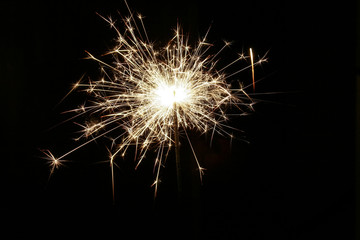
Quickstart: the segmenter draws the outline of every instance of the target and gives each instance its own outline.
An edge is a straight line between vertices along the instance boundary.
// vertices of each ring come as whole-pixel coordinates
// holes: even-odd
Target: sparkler
[[[128,7],[130,16],[122,20],[125,26],[122,33],[111,18],[100,17],[104,19],[117,34],[117,45],[106,54],[113,58],[113,63],[108,63],[87,52],[88,58],[97,61],[101,67],[102,77],[97,80],[90,80],[87,84],[81,80],[74,85],[70,92],[80,88],[85,91],[91,96],[92,100],[80,107],[69,111],[76,113],[71,119],[85,115],[99,116],[100,121],[90,123],[78,124],[82,129],[82,135],[76,140],[85,139],[83,143],[68,152],[57,158],[48,150],[44,152],[47,158],[52,161],[50,176],[59,165],[62,159],[82,147],[102,137],[108,137],[112,139],[109,156],[112,180],[112,191],[114,197],[114,166],[118,156],[124,157],[130,146],[135,146],[136,169],[144,159],[148,150],[153,149],[156,153],[154,164],[154,186],[156,195],[160,181],[160,171],[168,156],[170,149],[175,146],[178,183],[178,190],[181,191],[181,184],[179,140],[181,134],[185,135],[195,159],[201,181],[205,169],[200,165],[188,135],[187,130],[194,130],[202,134],[211,131],[211,140],[215,133],[227,136],[232,136],[227,130],[232,128],[226,125],[228,118],[225,111],[230,107],[236,107],[242,114],[252,108],[253,101],[245,91],[246,87],[237,81],[229,83],[228,79],[238,74],[251,66],[254,86],[254,65],[260,64],[266,60],[265,56],[254,63],[251,49],[251,65],[228,75],[224,71],[241,60],[247,60],[247,56],[241,54],[234,60],[221,69],[217,71],[218,55],[231,43],[225,42],[223,47],[213,55],[209,53],[212,46],[207,40],[208,31],[195,47],[190,46],[179,25],[177,27],[172,38],[164,48],[157,48],[149,40],[141,14],[135,16]]]

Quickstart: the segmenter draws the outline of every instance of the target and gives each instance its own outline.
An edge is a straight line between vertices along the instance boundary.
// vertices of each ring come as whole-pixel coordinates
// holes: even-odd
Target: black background
[[[230,62],[239,53],[252,47],[257,55],[262,55],[269,50],[269,62],[256,69],[257,84],[255,92],[272,94],[253,96],[261,101],[255,105],[255,112],[245,117],[233,118],[230,124],[243,130],[229,147],[229,140],[218,136],[210,149],[208,136],[197,137],[196,133],[190,134],[198,156],[206,170],[201,187],[189,148],[182,137],[182,158],[187,170],[184,174],[184,202],[180,208],[176,201],[176,182],[173,155],[169,156],[157,199],[153,201],[153,190],[150,186],[153,180],[151,154],[141,167],[135,172],[132,155],[119,160],[120,169],[116,169],[116,204],[112,205],[110,168],[107,163],[98,163],[107,159],[106,141],[94,143],[69,156],[70,161],[48,180],[49,169],[39,149],[50,149],[57,157],[76,146],[72,139],[78,129],[71,121],[52,129],[58,123],[70,117],[60,113],[84,102],[83,96],[74,94],[58,104],[71,87],[84,73],[94,78],[99,74],[97,64],[84,59],[86,50],[98,56],[114,45],[115,33],[95,12],[118,19],[117,25],[121,27],[118,9],[123,17],[129,14],[123,1],[30,1],[1,1],[0,6],[1,13],[0,56],[2,141],[1,150],[1,202],[2,234],[10,233],[14,236],[92,236],[124,238],[157,237],[169,239],[183,236],[190,239],[355,239],[355,5],[327,1],[322,4],[311,1],[292,2],[260,1],[140,1],[129,1],[131,9],[145,16],[145,24],[150,38],[160,45],[168,42],[178,21],[190,36],[190,42],[194,42],[211,27],[208,40],[218,47],[222,47],[222,40],[233,41],[232,47],[220,57],[225,62]],[[240,79],[247,84],[251,84],[251,72],[245,72]]]

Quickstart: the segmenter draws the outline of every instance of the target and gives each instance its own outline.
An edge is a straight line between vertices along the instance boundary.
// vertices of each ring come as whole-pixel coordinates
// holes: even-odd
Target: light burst
[[[87,51],[88,58],[96,61],[100,64],[102,73],[100,79],[85,83],[82,79],[75,84],[70,92],[78,88],[84,90],[91,96],[91,100],[78,108],[68,111],[76,113],[70,120],[83,115],[98,116],[98,121],[79,124],[83,131],[77,140],[85,139],[83,143],[56,159],[48,149],[44,152],[51,161],[51,174],[60,164],[61,159],[78,149],[101,137],[108,137],[113,141],[109,149],[109,161],[111,169],[113,196],[114,194],[114,167],[117,157],[124,156],[131,145],[135,147],[136,169],[144,159],[149,149],[153,149],[157,153],[154,162],[154,185],[156,194],[160,180],[160,171],[166,160],[170,149],[178,144],[179,133],[186,138],[193,152],[201,180],[204,169],[200,164],[188,136],[188,130],[194,130],[202,134],[210,131],[212,138],[215,133],[232,137],[229,132],[230,126],[226,125],[228,118],[226,112],[229,107],[236,107],[239,115],[252,109],[253,101],[245,91],[248,86],[244,87],[234,76],[251,67],[254,82],[253,66],[266,61],[265,55],[254,63],[252,49],[249,57],[241,54],[233,61],[218,70],[218,55],[231,44],[226,41],[220,50],[211,54],[212,45],[206,41],[209,30],[201,40],[193,47],[188,44],[188,38],[183,33],[179,25],[174,31],[173,37],[166,46],[159,48],[150,42],[141,15],[136,16],[129,10],[130,16],[123,19],[124,29],[119,29],[111,18],[103,18],[117,34],[117,45],[105,55],[112,56],[113,62],[109,63],[94,56]],[[246,60],[251,57],[251,65],[229,74],[225,73],[228,68],[241,60]]]
[[[55,170],[62,166],[63,166],[63,164],[66,160],[59,159],[54,156],[48,149],[43,149],[45,150],[41,150],[44,154],[45,155],[44,159],[46,159],[50,168],[50,173],[49,178],[51,177]]]

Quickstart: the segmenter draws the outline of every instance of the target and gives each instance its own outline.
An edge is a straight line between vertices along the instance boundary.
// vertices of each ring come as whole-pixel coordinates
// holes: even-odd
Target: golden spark
[[[213,45],[207,42],[208,31],[195,47],[191,47],[178,24],[173,37],[164,48],[159,48],[150,42],[143,21],[143,16],[139,15],[135,16],[129,9],[130,16],[122,20],[124,24],[123,32],[117,27],[112,19],[102,17],[117,34],[117,45],[105,55],[113,57],[113,63],[108,63],[87,52],[88,58],[96,61],[101,65],[102,77],[98,80],[91,80],[87,83],[79,81],[72,87],[71,92],[76,88],[82,88],[92,97],[91,101],[78,108],[69,111],[77,114],[70,119],[86,114],[99,116],[99,122],[79,124],[83,129],[80,138],[86,139],[83,143],[56,159],[49,151],[44,152],[51,161],[51,173],[58,167],[61,159],[78,149],[101,137],[107,137],[112,139],[109,160],[112,178],[112,188],[114,196],[114,169],[115,161],[118,156],[124,156],[130,146],[135,146],[136,169],[144,159],[148,150],[153,149],[157,154],[154,165],[155,178],[153,184],[156,194],[160,180],[160,170],[167,158],[169,151],[176,143],[177,134],[185,136],[194,155],[200,178],[203,174],[204,168],[200,165],[190,141],[187,130],[195,130],[202,134],[210,131],[212,136],[217,133],[231,137],[232,135],[226,131],[232,128],[226,125],[228,118],[226,110],[233,106],[240,110],[239,115],[251,109],[253,101],[245,91],[245,87],[235,79],[230,84],[228,79],[250,67],[245,67],[231,74],[226,74],[225,70],[239,61],[248,58],[243,54],[219,70],[216,69],[218,62],[217,56],[231,43],[224,41],[224,46],[214,54],[209,54]],[[255,65],[260,64],[266,60],[265,56],[254,63],[251,49],[250,48],[252,72]]]
[[[250,48],[250,55],[251,65],[252,75],[253,87],[253,91],[255,91],[255,81],[254,68],[253,53],[252,48]]]
[[[67,161],[65,160],[61,160],[55,157],[54,156],[50,151],[51,150],[46,149],[45,150],[41,150],[45,155],[44,160],[45,158],[48,162],[50,167],[50,171],[49,178],[51,177],[55,170],[62,166],[63,166],[63,162]]]

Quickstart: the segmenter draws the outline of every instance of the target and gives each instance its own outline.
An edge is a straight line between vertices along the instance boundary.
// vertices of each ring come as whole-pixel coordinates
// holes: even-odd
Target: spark
[[[48,161],[50,169],[49,179],[53,174],[55,170],[62,166],[63,166],[63,162],[67,161],[65,160],[60,160],[60,159],[55,157],[48,149],[43,149],[45,150],[39,150],[43,152],[45,156],[44,159],[46,159]]]
[[[252,48],[250,48],[250,52],[251,68],[252,72],[253,88],[254,93],[255,91],[255,81],[254,68],[253,53]]]
[[[188,43],[188,39],[183,33],[179,25],[175,30],[175,34],[165,47],[158,47],[149,41],[148,35],[143,22],[144,16],[132,14],[129,8],[130,16],[123,19],[124,31],[117,27],[114,20],[101,16],[117,34],[117,45],[104,55],[113,57],[112,64],[98,58],[86,51],[88,58],[98,62],[101,67],[102,76],[97,80],[91,80],[87,83],[83,83],[83,77],[74,85],[70,92],[80,87],[92,99],[78,108],[68,111],[78,113],[77,117],[86,114],[90,116],[98,116],[99,122],[86,122],[78,125],[82,128],[81,134],[78,140],[85,139],[83,143],[56,159],[48,149],[44,153],[50,161],[51,173],[61,165],[61,160],[66,156],[101,137],[105,137],[111,140],[109,159],[111,169],[112,191],[114,197],[114,167],[116,159],[120,156],[124,157],[130,147],[135,146],[136,169],[145,158],[146,154],[150,149],[158,153],[154,163],[154,178],[155,196],[160,182],[160,171],[168,157],[169,151],[175,144],[174,124],[176,121],[180,136],[184,133],[193,153],[201,179],[205,170],[199,162],[187,132],[189,130],[197,131],[202,135],[210,130],[212,138],[215,133],[232,138],[234,136],[226,131],[232,128],[226,124],[228,117],[225,110],[233,106],[242,113],[252,110],[253,99],[245,92],[244,87],[235,80],[229,83],[229,78],[249,68],[243,68],[231,74],[225,74],[227,69],[239,61],[245,59],[244,53],[220,70],[216,70],[218,62],[218,54],[230,46],[230,42],[224,41],[224,45],[218,52],[210,54],[213,45],[206,41],[209,29],[203,38],[193,47]],[[253,85],[255,89],[254,74],[254,66],[266,60],[265,56],[254,64],[251,48],[250,51],[251,65],[253,76]]]

